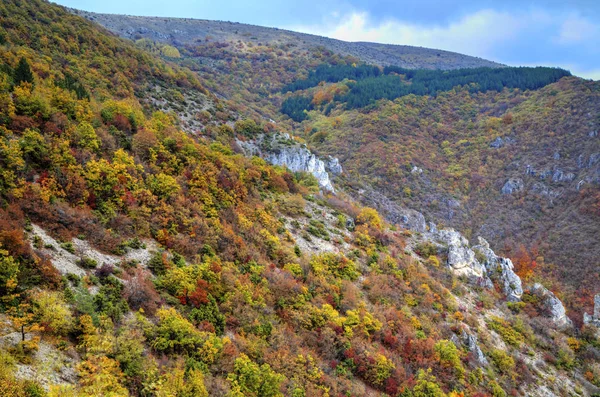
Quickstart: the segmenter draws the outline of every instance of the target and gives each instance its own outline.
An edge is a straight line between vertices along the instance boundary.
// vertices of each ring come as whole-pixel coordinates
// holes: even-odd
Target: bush
[[[415,252],[420,256],[423,258],[429,258],[433,256],[437,256],[438,250],[436,246],[429,242],[420,242],[422,243],[417,244],[415,248]]]
[[[499,349],[495,349],[490,352],[490,356],[493,362],[500,371],[504,373],[508,373],[514,369],[515,365],[514,359],[504,351]]]
[[[91,269],[96,268],[98,264],[96,260],[93,259],[88,257],[83,257],[85,258],[82,258],[77,262],[78,266],[82,267],[86,269]]]
[[[312,270],[315,274],[320,275],[330,274],[336,277],[352,280],[358,279],[359,273],[355,263],[351,260],[342,255],[338,255],[331,253],[325,253],[320,255],[316,255],[312,257],[310,264]]]
[[[503,319],[494,316],[488,323],[488,326],[495,331],[498,332],[505,342],[514,347],[519,347],[524,340],[523,335],[515,330],[508,322]]]
[[[75,248],[72,242],[66,242],[60,244],[60,247],[65,250],[72,254],[76,253],[75,252]]]

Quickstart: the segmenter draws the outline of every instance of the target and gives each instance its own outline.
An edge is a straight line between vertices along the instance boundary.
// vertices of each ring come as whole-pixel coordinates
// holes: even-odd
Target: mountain
[[[138,46],[150,42],[168,43],[180,51],[175,61],[192,69],[205,78],[205,84],[234,108],[259,120],[277,120],[278,129],[291,131],[316,153],[338,158],[346,172],[340,181],[347,191],[367,205],[375,206],[396,223],[405,217],[406,209],[422,212],[428,220],[459,229],[467,236],[483,235],[495,249],[512,258],[528,273],[535,267],[535,276],[560,289],[578,322],[591,304],[600,282],[600,274],[596,271],[600,252],[596,242],[599,233],[598,202],[600,140],[596,132],[600,129],[598,83],[568,76],[560,71],[552,78],[539,77],[539,84],[522,84],[525,73],[543,73],[534,69],[494,68],[506,72],[497,82],[485,66],[501,66],[467,57],[447,58],[449,63],[431,63],[433,50],[368,43],[369,47],[397,55],[386,59],[347,49],[362,45],[286,31],[229,23],[188,19],[135,17],[71,11],[98,22],[120,36],[137,40]],[[389,87],[380,88],[397,73],[408,73],[403,68],[461,69],[451,84],[463,85],[471,67],[478,85],[491,87],[480,92],[471,89],[447,90],[441,94],[417,95],[398,98],[389,95]],[[351,73],[347,77],[350,83],[342,82],[344,66],[360,63],[387,66],[391,75],[377,77],[377,82],[368,80],[351,83],[357,77]],[[327,80],[327,69],[312,83],[297,85],[324,66],[342,71],[338,79]],[[373,98],[356,96],[341,101],[339,93],[388,89],[387,93]],[[432,70],[422,81],[439,81],[446,78]],[[282,115],[282,112],[296,112],[296,122]],[[328,81],[324,86],[316,86],[320,77]],[[349,109],[350,99],[355,109]]]
[[[420,47],[362,42],[348,42],[325,37],[291,31],[232,22],[177,18],[145,17],[95,13],[72,9],[72,12],[107,28],[122,37],[134,40],[144,37],[158,42],[167,43],[178,46],[194,44],[201,42],[234,42],[241,41],[261,45],[291,46],[300,51],[319,47],[343,56],[355,57],[361,61],[382,66],[393,65],[411,68],[442,69],[451,69],[481,67],[501,67],[502,65],[494,62],[457,53]]]
[[[503,165],[525,161],[506,152],[498,160],[494,154],[519,142],[532,146],[527,177],[511,175],[511,182],[497,187],[517,203],[533,183],[533,174],[547,165],[537,141],[580,151],[579,138],[556,126],[555,133],[528,137],[529,125],[561,126],[559,117],[569,104],[572,127],[586,122],[594,107],[594,85],[556,70],[495,68],[452,72],[440,77],[435,70],[379,72],[348,57],[312,47],[301,55],[291,48],[219,42],[177,46],[142,38],[133,43],[70,11],[42,0],[7,0],[0,3],[0,307],[0,390],[3,396],[437,396],[592,396],[600,393],[600,294],[583,320],[561,300],[563,284],[542,278],[537,272],[552,268],[545,262],[525,273],[532,261],[504,257],[485,240],[429,221],[417,211],[423,192],[415,193],[415,203],[406,203],[394,196],[395,186],[385,187],[370,158],[353,160],[356,151],[381,155],[370,141],[374,135],[402,154],[402,141],[424,161],[445,155],[439,171],[426,162],[410,169],[412,175],[453,181],[431,191],[441,196],[462,191],[460,170],[484,161],[482,187]],[[364,85],[405,93],[406,85],[436,89],[435,95],[410,94],[360,107],[348,107],[344,94]],[[355,80],[342,79],[283,94],[284,87],[309,77],[325,63],[328,72],[352,73]],[[284,101],[297,95],[320,97],[300,124],[279,112]],[[578,175],[594,188],[594,156],[585,152]],[[494,90],[495,81],[510,74],[504,85],[535,86],[543,82],[544,88]],[[415,134],[396,137],[396,122],[415,128]],[[490,152],[474,152],[467,162],[461,148],[490,146]],[[459,77],[478,81],[437,92]],[[473,141],[472,145],[449,143],[451,134]],[[438,150],[434,127],[447,136]],[[501,200],[482,189],[480,199]],[[555,178],[570,183],[567,168]],[[551,161],[574,156],[565,149]],[[383,211],[364,206],[359,200],[371,201]],[[387,125],[392,129],[385,137],[376,132]],[[481,122],[498,136],[480,131]],[[339,149],[329,146],[335,133]]]

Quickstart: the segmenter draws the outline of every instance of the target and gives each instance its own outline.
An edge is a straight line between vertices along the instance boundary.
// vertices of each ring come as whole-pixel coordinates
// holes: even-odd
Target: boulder
[[[569,182],[573,180],[575,177],[574,173],[566,172],[559,168],[556,168],[553,173],[552,176],[552,181],[555,182],[561,182],[565,181]]]
[[[600,153],[592,153],[589,158],[588,163],[588,167],[590,168],[592,167],[599,162],[600,162]]]
[[[338,159],[339,158],[331,157],[333,156],[328,156],[327,160],[325,162],[325,167],[328,172],[334,175],[341,175],[343,171]]]
[[[584,313],[584,324],[587,325],[591,325],[596,327],[600,329],[600,294],[596,294],[594,297],[594,309],[592,314]]]
[[[554,324],[558,328],[564,329],[572,327],[572,321],[567,316],[563,303],[554,294],[539,283],[535,283],[532,287],[529,288],[529,292],[540,299],[543,306],[546,311],[546,315]]]
[[[447,265],[457,274],[466,276],[472,279],[475,279],[487,287],[492,286],[491,282],[487,276],[486,268],[476,260],[474,251],[470,249],[468,240],[458,232],[453,229],[441,229],[436,234],[437,238],[447,245],[448,249],[448,256]]]
[[[472,353],[475,365],[481,367],[490,365],[482,351],[478,345],[477,340],[477,336],[468,332],[466,329],[463,329],[461,333],[460,337],[453,333],[450,339],[458,349],[464,346],[468,351]]]
[[[502,188],[501,191],[502,194],[513,194],[511,193],[522,191],[524,187],[524,183],[522,179],[520,178],[511,178],[506,181],[506,182]]]
[[[463,329],[461,337],[463,343],[470,352],[473,353],[473,357],[475,361],[478,366],[488,366],[489,364],[485,356],[482,351],[478,345],[477,340],[477,336],[473,334],[469,333]]]
[[[488,242],[480,236],[478,239],[479,244],[472,249],[479,251],[485,259],[483,261],[487,274],[492,280],[496,280],[502,287],[504,293],[509,301],[519,301],[523,293],[522,283],[520,278],[514,271],[514,265],[510,259],[497,256],[490,247]]]

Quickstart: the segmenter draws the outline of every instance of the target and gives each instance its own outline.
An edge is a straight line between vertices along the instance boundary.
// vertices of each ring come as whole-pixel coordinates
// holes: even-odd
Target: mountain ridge
[[[172,43],[177,42],[188,44],[203,37],[209,41],[245,39],[263,43],[279,42],[281,44],[291,43],[313,47],[322,46],[339,54],[354,56],[364,62],[384,66],[392,65],[410,68],[452,69],[478,67],[501,67],[505,65],[479,58],[445,50],[403,45],[365,42],[361,41],[353,42],[289,30],[234,22],[188,18],[162,17],[144,17],[128,15],[96,13],[69,8],[70,12],[96,22],[122,37],[133,39],[138,35],[159,41]]]

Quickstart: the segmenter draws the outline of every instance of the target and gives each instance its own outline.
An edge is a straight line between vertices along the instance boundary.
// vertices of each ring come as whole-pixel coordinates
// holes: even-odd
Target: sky
[[[53,0],[59,4],[88,11],[135,15],[196,18],[239,22],[293,30],[350,41],[363,41],[420,46],[452,51],[483,58],[509,65],[533,66],[538,65],[562,67],[581,77],[600,80],[600,0],[548,0],[544,1],[522,0],[359,0],[309,0],[297,1],[253,0],[168,0]]]

